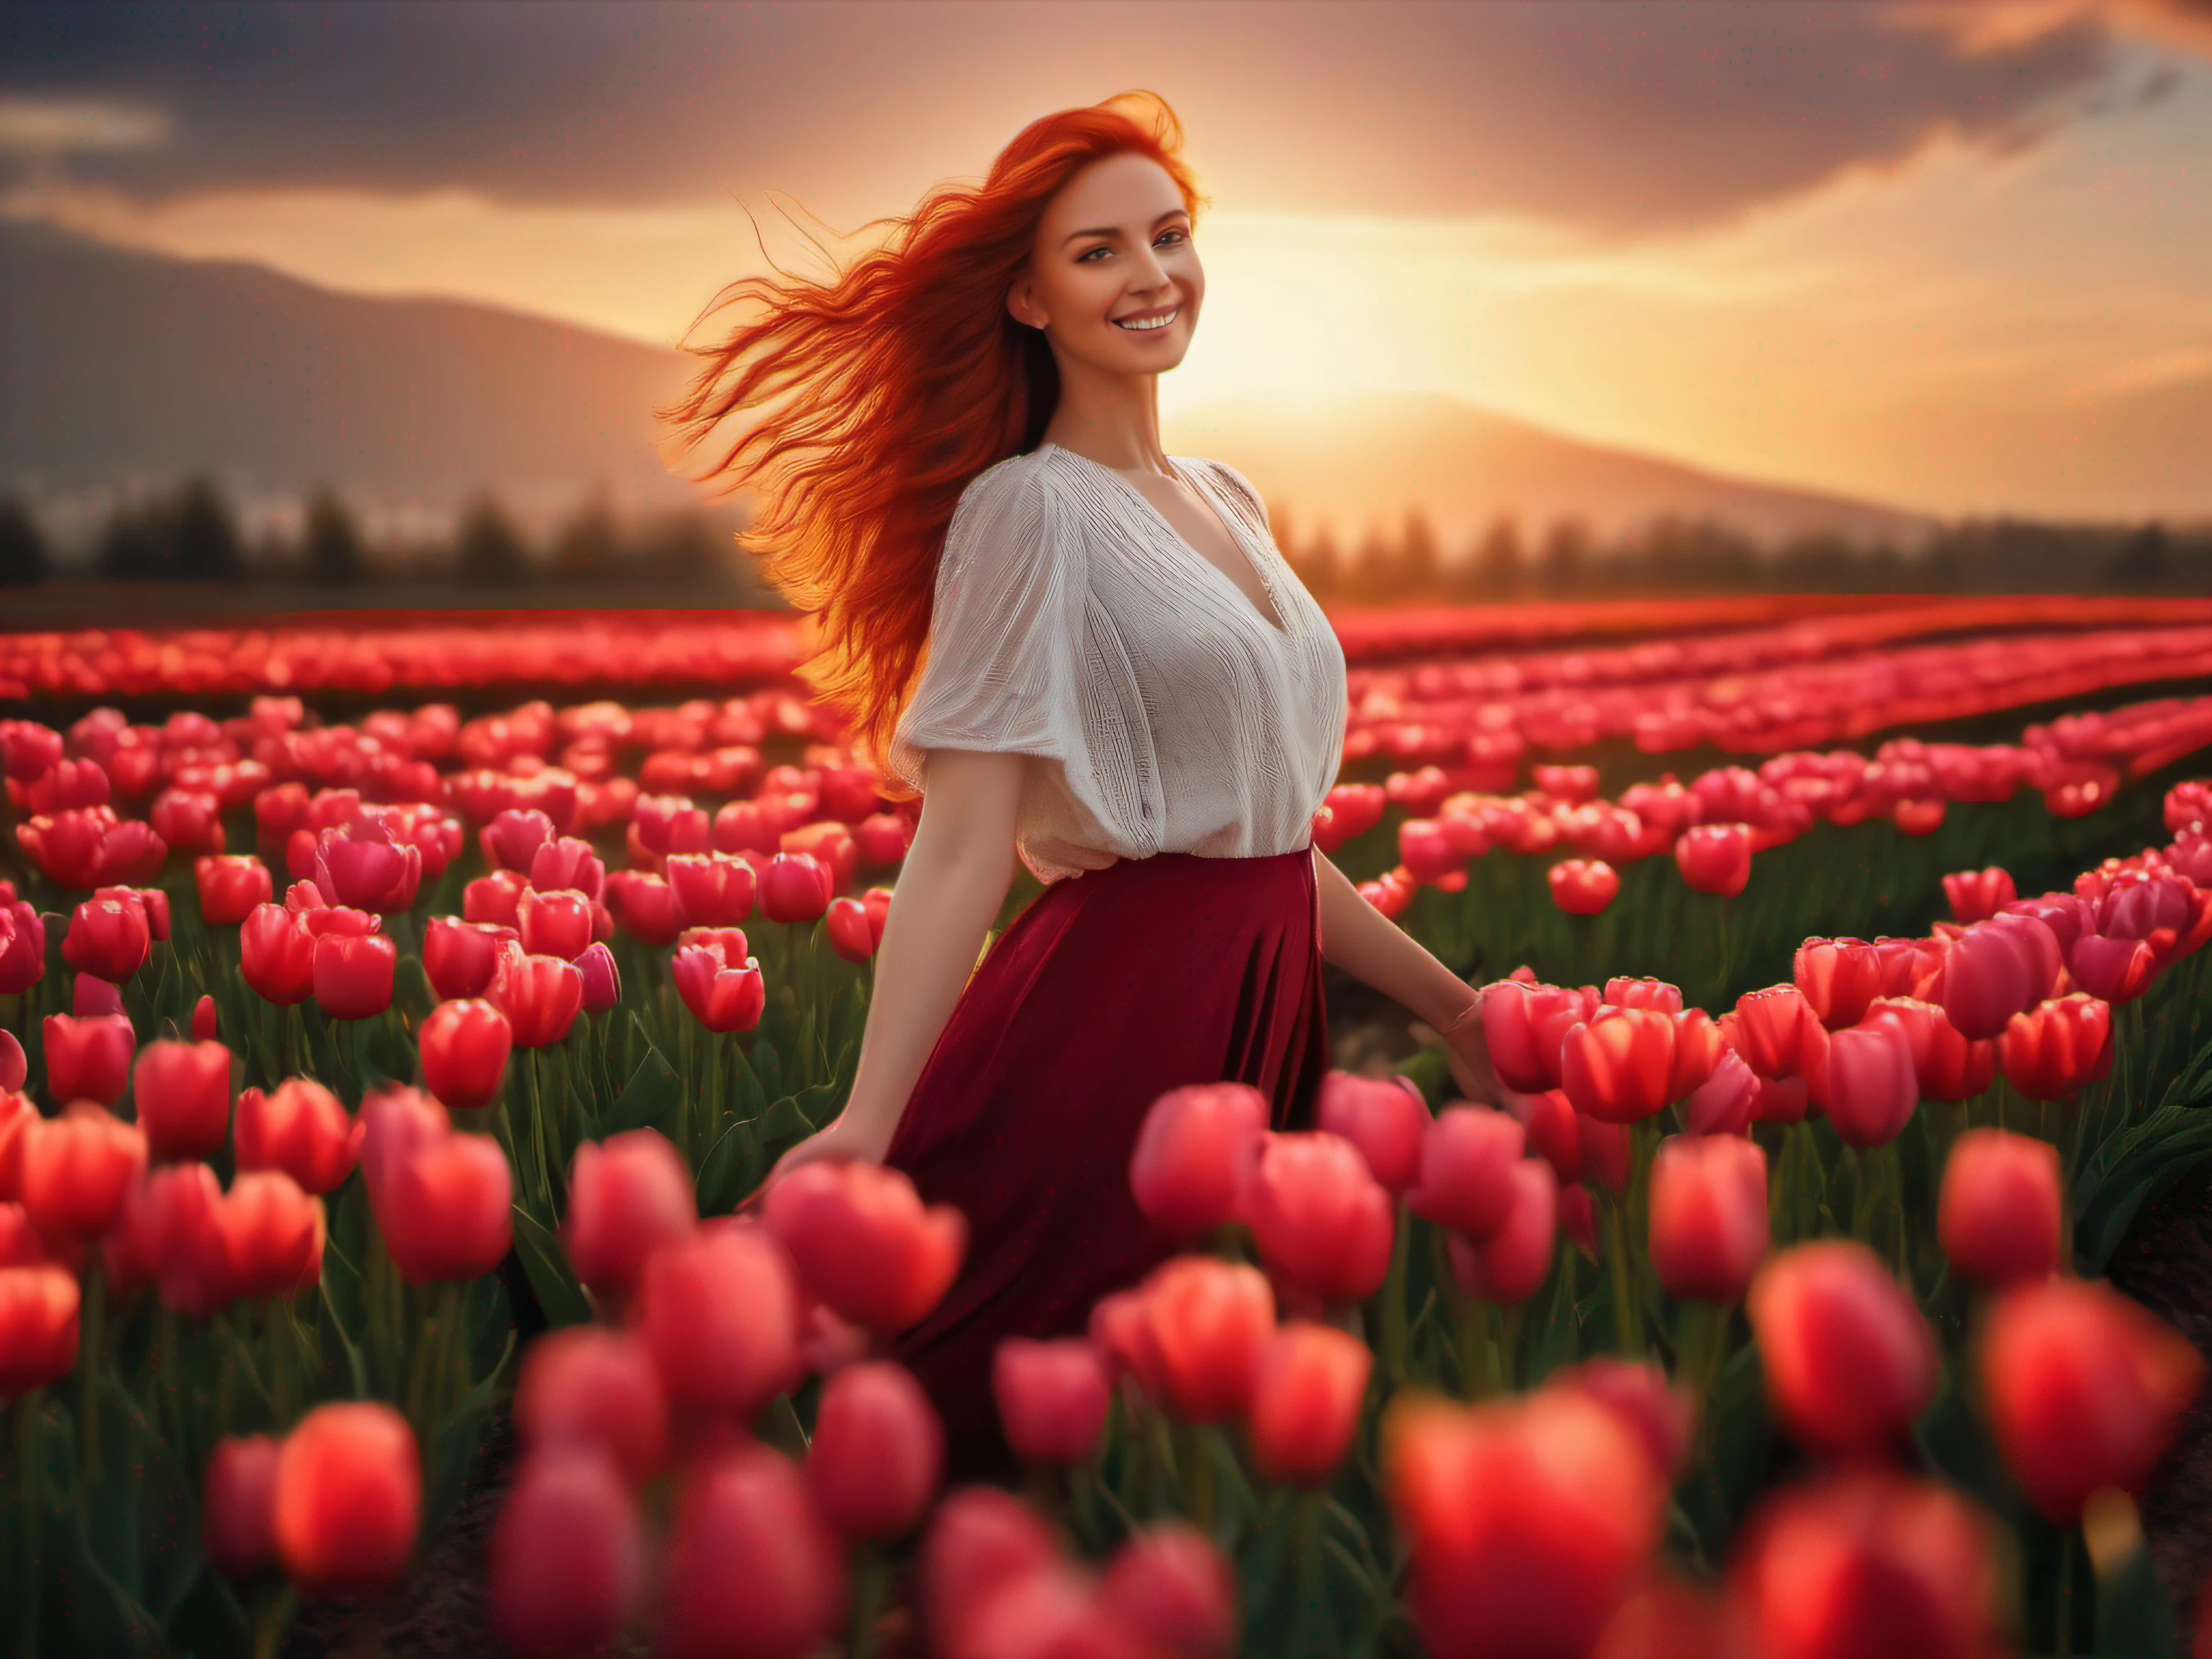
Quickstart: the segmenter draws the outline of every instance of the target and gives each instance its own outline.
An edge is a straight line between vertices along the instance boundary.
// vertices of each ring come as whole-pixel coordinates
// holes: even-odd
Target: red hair
[[[767,395],[790,394],[752,422],[711,473],[739,474],[762,489],[763,505],[737,538],[796,610],[814,613],[823,648],[797,670],[821,701],[839,710],[894,799],[914,794],[881,762],[921,668],[943,538],[966,483],[992,464],[1037,447],[1060,398],[1059,371],[1043,332],[1021,325],[1005,308],[1048,204],[1076,172],[1105,156],[1133,150],[1156,160],[1173,178],[1194,222],[1202,197],[1180,155],[1181,124],[1158,95],[1139,90],[1042,117],[1024,128],[1000,153],[981,187],[941,185],[902,219],[870,221],[902,227],[884,246],[859,258],[830,283],[750,277],[732,283],[707,310],[746,297],[764,301],[766,315],[735,327],[719,345],[683,349],[713,359],[676,404],[654,414],[694,434]]]

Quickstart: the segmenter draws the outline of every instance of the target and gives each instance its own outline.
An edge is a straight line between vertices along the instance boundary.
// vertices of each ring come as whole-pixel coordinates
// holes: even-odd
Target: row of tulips
[[[1348,1304],[1372,1305],[1376,1374],[1389,1387],[1450,1383],[1461,1392],[1535,1381],[1587,1349],[1586,1334],[1610,1326],[1624,1356],[1641,1360],[1656,1342],[1707,1388],[1735,1387],[1741,1395],[1750,1344],[1729,1347],[1726,1330],[1668,1309],[1701,1286],[1714,1304],[1741,1296],[1769,1241],[1809,1242],[1844,1217],[1912,1291],[1954,1317],[1960,1301],[1941,1267],[1931,1272],[1913,1229],[1926,1221],[1939,1141],[1929,1109],[1915,1103],[1985,1091],[1964,1115],[2001,1118],[2019,1095],[2044,1100],[2105,1083],[2101,1097],[2075,1113],[2056,1175],[2070,1205],[2024,1205],[2001,1198],[2035,1165],[2008,1145],[1980,1210],[2000,1218],[2063,1209],[2095,1224],[2075,1234],[2074,1261],[2099,1261],[2122,1217],[2106,1194],[2135,1190],[2130,1171],[2167,1153],[2191,1109],[2177,1097],[2154,1126],[2138,1109],[2192,1047],[2207,915],[2202,890],[2172,867],[2200,827],[2162,853],[2085,874],[2080,891],[2002,905],[1986,890],[1965,901],[1990,918],[1918,941],[1807,940],[1792,987],[1758,994],[1718,1021],[1683,1007],[1680,993],[1657,982],[1608,984],[1602,994],[1535,986],[1528,978],[1497,985],[1485,999],[1492,1049],[1510,1086],[1510,1114],[1455,1109],[1434,1121],[1362,1134],[1346,1115],[1361,1091],[1340,1079],[1329,1109],[1383,1191],[1404,1194],[1407,1210],[1391,1224],[1389,1206],[1329,1190],[1348,1174],[1344,1151],[1287,1138],[1272,1151],[1281,1178],[1243,1192],[1243,1155],[1215,1161],[1212,1200],[1231,1206],[1217,1215],[1160,1196],[1146,1169],[1161,1157],[1158,1146],[1139,1147],[1139,1198],[1179,1230],[1239,1222],[1269,1264],[1263,1284],[1296,1320],[1340,1315]],[[676,1214],[686,1237],[698,1216],[735,1198],[745,1181],[706,1179],[717,1156],[742,1134],[747,1174],[757,1170],[778,1136],[802,1133],[826,1111],[836,1090],[787,1109],[780,1130],[759,1097],[718,1101],[701,1050],[654,1035],[673,1029],[696,1041],[714,1005],[710,994],[679,1013],[633,1009],[621,1049],[580,1015],[582,969],[496,939],[489,997],[453,996],[380,1044],[353,1040],[341,1049],[319,1006],[313,1023],[286,1016],[300,1050],[361,1109],[349,1121],[344,1103],[307,1079],[240,1096],[234,1121],[229,1110],[230,1056],[150,1043],[131,1071],[135,1121],[126,1124],[88,1097],[56,1119],[20,1104],[0,1133],[0,1182],[15,1167],[22,1211],[8,1302],[46,1358],[13,1377],[15,1387],[58,1385],[74,1370],[75,1435],[58,1402],[18,1407],[32,1513],[55,1488],[76,1490],[81,1537],[100,1511],[100,1443],[111,1399],[160,1399],[178,1376],[201,1379],[171,1411],[207,1410],[169,1449],[173,1468],[240,1425],[238,1376],[251,1376],[264,1432],[275,1431],[307,1401],[351,1395],[384,1401],[411,1437],[386,1444],[440,1449],[429,1486],[453,1491],[455,1447],[464,1453],[498,1376],[498,1342],[507,1317],[501,1282],[488,1276],[512,1248],[556,1322],[603,1316],[627,1306],[630,1287],[661,1242],[653,1215]],[[1218,1541],[1249,1483],[1218,1435],[1252,1404],[1239,1383],[1194,1412],[1186,1394],[1179,1412],[1148,1423],[1126,1397],[1113,1434],[1094,1448],[1097,1480],[1070,1488],[1071,1507],[1102,1545],[1106,1516],[1158,1513],[1171,1489]],[[1389,1627],[1397,1604],[1375,1551],[1391,1523],[1352,1500],[1335,1510],[1285,1500],[1272,1549],[1310,1566],[1336,1527],[1375,1632]],[[813,1285],[849,1323],[853,1297],[908,1285],[905,1303],[878,1311],[877,1334],[912,1323],[957,1265],[947,1219],[921,1280],[818,1249]],[[2087,962],[2086,939],[2133,941],[2124,954],[2141,967],[2126,1048],[2141,1068],[2136,1091],[2122,1096],[2112,1077],[2107,1005],[2068,988],[2075,961]],[[487,827],[488,847],[535,867],[548,848],[571,880],[586,855],[562,848],[548,822],[515,817]],[[276,1619],[285,1603],[270,1581],[251,1603],[228,1589],[170,1588],[177,1613]],[[1686,1493],[1694,1557],[1710,1562],[1731,1534],[1743,1494]],[[1282,1427],[1252,1468],[1285,1479],[1314,1439],[1310,1400],[1277,1408]],[[757,962],[738,942],[680,946],[666,978],[680,1003],[685,951],[707,949],[697,975],[711,982],[736,946],[750,978],[740,1008],[768,1006]],[[673,1130],[656,1183],[614,1173],[643,1159],[616,1154],[632,1116]],[[1669,1152],[1654,1146],[1656,1115],[1678,1111],[1686,1128],[1760,1155]],[[559,963],[553,983],[577,982],[565,1027],[531,1006],[534,959]],[[750,1401],[751,1416],[788,1403],[798,1436],[819,1405],[789,1372],[767,1368],[784,1385]],[[517,1031],[566,1045],[556,1069],[527,1066],[517,1092],[507,1083]],[[418,1042],[420,1075],[450,1099],[373,1086],[398,1072],[381,1064]],[[127,929],[135,902],[153,932],[164,907],[122,894],[94,901],[102,927]],[[1115,1320],[1153,1304],[1166,1274],[1098,1314],[1096,1331],[1107,1349]],[[112,1057],[103,1071],[64,1055],[64,1085],[121,1093]],[[296,920],[350,907],[331,904],[318,886],[267,907]],[[1310,1604],[1315,1584],[1267,1579],[1255,1606]],[[69,1016],[53,1016],[42,1058],[50,1098],[55,1082],[55,1037],[68,1049],[79,1028]],[[672,1340],[708,1340],[704,1297],[671,1319]],[[1946,1261],[2004,1256],[2002,1243],[1941,1242]],[[1575,1257],[1604,1255],[1608,1270],[1586,1298],[1576,1283]],[[348,1580],[310,1564],[290,1575],[295,1589],[326,1589]],[[173,950],[163,959],[171,988],[157,994],[180,1009],[188,976]],[[1348,1352],[1304,1358],[1297,1374],[1346,1376]],[[111,1287],[125,1312],[114,1341],[102,1340],[100,1306]],[[147,1368],[132,1387],[100,1376],[135,1353]],[[792,915],[823,914],[827,886],[817,876]],[[764,1041],[732,1056],[741,1076],[757,1079]],[[1683,1211],[1705,1219],[1678,1240],[1661,1217]],[[63,1352],[61,1333],[92,1325],[88,1361],[81,1344]],[[618,1097],[609,1062],[639,1052]],[[697,1379],[713,1374],[710,1354],[672,1367]],[[635,1605],[630,1592],[611,1596],[605,1617],[620,1618]],[[122,1431],[147,1434],[158,1414],[140,1409]],[[1756,1174],[1761,1202],[1727,1210]],[[1142,1376],[1142,1339],[1123,1345],[1132,1374]],[[2185,814],[2202,793],[2177,790],[2168,810]],[[817,1237],[851,1241],[856,1223],[824,1227]],[[778,1188],[785,1206],[805,1196],[811,1182]],[[1255,1496],[1248,1514],[1258,1540],[1267,1510]],[[1430,1249],[1415,1249],[1414,1216],[1428,1224]],[[85,1276],[76,1297],[63,1291],[81,1260]],[[474,974],[458,951],[439,971]],[[1416,1097],[1394,1085],[1378,1085],[1412,1108]],[[1958,883],[1961,894],[1990,885],[1987,877]],[[1217,1269],[1184,1267],[1194,1286]],[[1291,1339],[1317,1355],[1328,1339]],[[1987,1092],[1996,1055],[2006,1081]],[[1184,1291],[1199,1310],[1215,1291]],[[688,1088],[662,1056],[678,1053]],[[316,1298],[303,1310],[300,1285],[313,1283]],[[325,878],[348,866],[325,854]],[[744,1357],[745,1343],[732,1336],[726,1353]],[[450,1110],[490,1123],[462,1127]],[[360,1178],[346,1181],[356,1143]],[[1531,1329],[1524,1307],[1547,1310]]]

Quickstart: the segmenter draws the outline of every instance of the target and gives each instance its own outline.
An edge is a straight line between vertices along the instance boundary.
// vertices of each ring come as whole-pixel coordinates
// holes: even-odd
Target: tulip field
[[[1204,1659],[1436,1655],[1437,1659],[1964,1659],[2212,1652],[2212,1596],[2155,1564],[2140,1503],[2212,1396],[2198,1348],[2104,1275],[2138,1220],[2212,1154],[2212,602],[1787,598],[1346,614],[1346,751],[1312,836],[1370,902],[1474,986],[1498,1100],[1472,1103],[1445,1046],[1326,1079],[1314,1131],[1273,1133],[1257,1090],[1203,1079],[1151,1101],[1123,1181],[1183,1249],[1063,1335],[1000,1344],[991,1391],[1024,1474],[1017,1486],[947,1481],[944,1425],[888,1344],[930,1313],[962,1267],[966,1221],[878,1164],[812,1163],[763,1187],[775,1160],[842,1109],[918,802],[893,803],[793,672],[812,652],[804,624],[780,613],[382,615],[252,628],[0,635],[0,1657],[458,1653],[723,1659]]]

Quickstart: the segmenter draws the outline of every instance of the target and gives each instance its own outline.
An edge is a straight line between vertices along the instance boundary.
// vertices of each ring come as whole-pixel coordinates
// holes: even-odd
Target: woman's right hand
[[[779,1179],[798,1168],[812,1162],[882,1162],[887,1153],[890,1136],[856,1124],[848,1110],[787,1149],[756,1190],[738,1206],[738,1212],[744,1213],[753,1208]]]

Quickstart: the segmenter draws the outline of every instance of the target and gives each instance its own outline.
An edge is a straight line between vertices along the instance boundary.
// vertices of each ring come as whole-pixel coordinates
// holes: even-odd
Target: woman
[[[1342,758],[1346,663],[1328,622],[1273,544],[1264,506],[1235,468],[1164,453],[1158,434],[1157,380],[1188,350],[1205,292],[1194,233],[1197,196],[1170,112],[1145,94],[1035,122],[1000,157],[981,191],[947,191],[923,206],[902,246],[860,262],[836,290],[794,300],[727,350],[770,344],[784,380],[813,378],[842,355],[853,371],[772,436],[815,441],[824,495],[811,506],[757,520],[751,537],[800,605],[820,601],[830,665],[807,670],[828,700],[843,702],[896,779],[927,796],[887,915],[856,1078],[842,1114],[781,1159],[769,1181],[817,1158],[876,1159],[908,1173],[925,1201],[957,1204],[969,1223],[965,1265],[939,1310],[896,1345],[945,1418],[954,1477],[1011,1473],[990,1392],[990,1356],[1001,1336],[1079,1333],[1098,1297],[1133,1282],[1177,1247],[1134,1207],[1127,1174],[1140,1121],[1157,1096],[1180,1085],[1240,1080],[1264,1093],[1277,1129],[1310,1127],[1328,1054],[1321,969],[1326,957],[1446,1033],[1460,1085],[1473,1098],[1496,1098],[1472,988],[1370,905],[1310,840],[1310,824]],[[1016,854],[1047,886],[969,973],[1009,886]],[[913,649],[926,640],[927,663],[906,699]],[[686,415],[728,412],[695,394]]]

